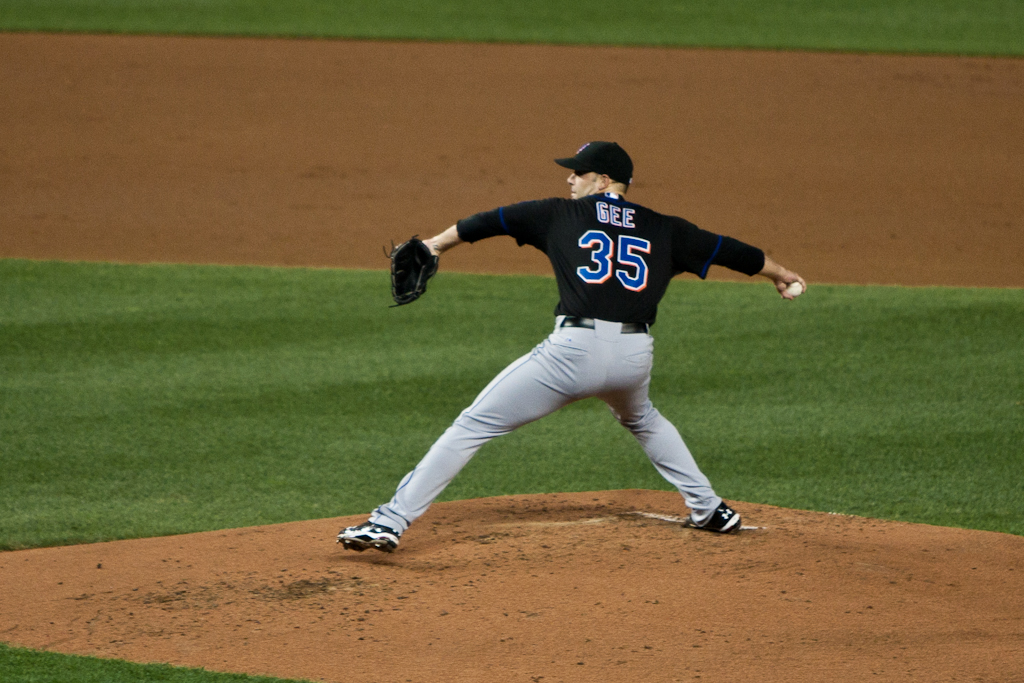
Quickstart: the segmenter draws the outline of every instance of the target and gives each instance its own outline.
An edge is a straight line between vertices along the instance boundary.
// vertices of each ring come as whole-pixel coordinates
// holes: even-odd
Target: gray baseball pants
[[[403,532],[423,513],[485,443],[547,415],[572,402],[595,396],[606,402],[615,418],[635,436],[659,473],[679,490],[698,524],[711,515],[721,501],[698,466],[676,428],[654,408],[648,396],[653,356],[653,337],[643,333],[621,334],[621,324],[595,320],[595,329],[560,327],[563,317],[558,316],[553,334],[527,354],[515,361],[491,381],[436,442],[412,472],[403,477],[393,499],[373,511],[369,521]]]

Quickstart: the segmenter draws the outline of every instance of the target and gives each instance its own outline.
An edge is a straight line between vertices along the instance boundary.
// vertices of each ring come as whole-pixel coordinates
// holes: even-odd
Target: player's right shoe
[[[344,548],[361,552],[367,549],[372,548],[385,552],[392,552],[398,547],[400,532],[385,526],[366,522],[366,523],[344,529],[337,536],[338,542],[342,543]]]
[[[707,520],[700,524],[696,524],[693,520],[692,512],[684,522],[684,526],[709,531],[720,533],[735,533],[740,531],[741,527],[741,515],[733,510],[723,501]]]

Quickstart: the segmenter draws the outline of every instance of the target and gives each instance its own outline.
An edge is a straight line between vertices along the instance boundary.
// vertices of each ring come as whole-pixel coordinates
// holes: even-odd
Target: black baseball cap
[[[555,159],[556,163],[575,172],[595,172],[627,185],[631,184],[633,169],[633,162],[627,153],[616,142],[593,141],[585,144],[577,151],[575,157]]]

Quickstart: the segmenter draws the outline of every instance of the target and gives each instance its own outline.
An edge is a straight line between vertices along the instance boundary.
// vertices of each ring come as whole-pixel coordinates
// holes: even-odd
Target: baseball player
[[[346,549],[393,551],[407,528],[417,519],[485,443],[575,401],[595,396],[606,402],[615,418],[635,436],[656,469],[681,493],[690,512],[684,524],[695,529],[724,533],[740,530],[740,515],[716,494],[675,427],[652,404],[648,396],[653,356],[653,339],[648,332],[672,277],[685,271],[704,279],[711,265],[720,265],[751,276],[758,274],[770,279],[784,299],[791,299],[807,285],[801,277],[772,261],[759,249],[732,238],[705,231],[681,218],[661,214],[624,199],[632,179],[633,161],[617,143],[596,141],[584,145],[573,157],[554,160],[572,171],[568,178],[571,199],[556,198],[524,202],[472,215],[425,242],[437,256],[459,244],[507,234],[544,252],[552,263],[559,293],[553,333],[495,377],[434,444],[413,471],[402,479],[393,498],[373,511],[367,523],[342,530],[337,537]]]

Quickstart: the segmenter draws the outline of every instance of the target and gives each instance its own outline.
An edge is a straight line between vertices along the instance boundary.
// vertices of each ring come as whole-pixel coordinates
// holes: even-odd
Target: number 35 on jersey
[[[580,237],[578,244],[580,248],[591,251],[591,265],[577,267],[577,275],[587,284],[602,284],[614,275],[625,289],[636,292],[642,291],[648,285],[648,266],[642,255],[651,253],[651,244],[648,240],[629,235],[619,235],[617,243],[606,232],[599,230],[590,230]]]

